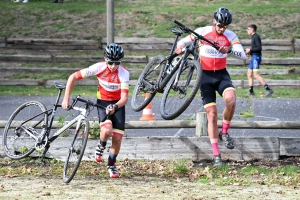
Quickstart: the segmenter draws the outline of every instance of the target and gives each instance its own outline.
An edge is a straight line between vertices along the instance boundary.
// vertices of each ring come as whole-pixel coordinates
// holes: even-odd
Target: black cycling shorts
[[[222,69],[222,70],[211,71],[203,70],[203,72],[200,89],[201,89],[201,95],[204,107],[208,104],[215,104],[216,102],[216,91],[218,92],[220,96],[223,96],[223,92],[228,88],[232,88],[234,89],[230,76],[227,70],[226,69]]]
[[[110,120],[112,123],[113,130],[113,134],[123,135],[124,134],[125,126],[125,106],[124,106],[120,108],[112,115],[108,115],[108,119],[107,117],[106,110],[101,108],[98,108],[98,112],[99,122],[101,126],[101,123],[107,121],[105,120]],[[106,107],[111,104],[114,104],[119,101],[117,100],[113,101],[109,101],[101,100],[97,99],[97,104],[102,105]]]

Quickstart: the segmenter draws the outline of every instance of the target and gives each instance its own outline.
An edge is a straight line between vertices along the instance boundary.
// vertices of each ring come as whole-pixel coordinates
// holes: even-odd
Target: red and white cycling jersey
[[[98,83],[98,87],[97,98],[103,100],[109,101],[114,100],[119,100],[121,97],[121,93],[128,93],[129,89],[129,73],[127,69],[121,65],[119,65],[118,69],[112,72],[108,69],[106,62],[99,62],[87,68],[77,71],[76,74],[77,79],[81,79],[95,75],[97,77]]]
[[[222,35],[218,34],[213,26],[205,26],[207,27],[202,27],[195,30],[195,32],[209,40],[218,43],[218,46],[232,46],[232,54],[236,57],[240,59],[247,59],[243,48],[236,34],[231,31],[226,29]],[[203,70],[211,70],[209,71],[220,70],[226,68],[226,60],[227,54],[223,54],[217,50],[208,43],[204,41],[199,41],[200,50],[199,51],[200,56],[200,60]],[[185,47],[192,43],[194,39],[193,35],[189,35],[178,42],[177,46],[181,46]]]

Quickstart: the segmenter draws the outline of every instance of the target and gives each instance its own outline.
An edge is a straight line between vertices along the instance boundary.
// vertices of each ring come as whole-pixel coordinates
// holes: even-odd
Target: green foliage
[[[59,129],[63,127],[65,125],[65,121],[67,117],[71,116],[75,116],[73,114],[69,114],[66,116],[58,116],[58,120],[57,118],[58,123],[58,127]],[[62,132],[60,136],[63,137],[67,137],[71,135],[72,133],[73,132],[69,129],[66,129],[66,130]]]
[[[215,9],[221,6],[225,6],[231,10],[233,14],[233,22],[230,28],[238,34],[240,38],[249,38],[245,30],[249,22],[254,22],[258,24],[258,30],[264,38],[300,38],[300,27],[294,24],[298,23],[294,20],[299,16],[299,1],[295,0],[275,1],[258,1],[240,0],[232,1],[222,0],[206,1],[203,5],[199,6],[199,1],[195,0],[177,1],[171,1],[151,0],[139,1],[117,0],[114,5],[115,13],[115,24],[116,36],[121,37],[169,37],[173,34],[169,30],[176,25],[172,22],[176,19],[184,23],[188,26],[194,29],[198,27],[212,24],[212,16]],[[102,23],[106,18],[106,1],[100,0],[84,0],[78,1],[72,0],[62,4],[50,4],[48,0],[33,0],[28,4],[15,4],[9,1],[2,2],[0,10],[3,17],[0,20],[0,36],[6,36],[11,37],[19,35],[30,37],[40,36],[62,38],[92,38],[96,40],[100,37],[106,37],[106,23]]]
[[[265,79],[269,79],[280,80],[300,80],[300,78],[299,74],[293,73],[289,73],[291,74],[279,74],[263,75],[264,80]],[[245,72],[245,75],[231,75],[232,80],[247,80],[247,75]]]
[[[33,96],[56,96],[57,94],[57,90],[55,87],[51,87],[33,86],[0,86],[0,96],[10,95]],[[272,96],[267,98],[300,98],[300,93],[298,89],[292,88],[276,88],[275,92]],[[81,96],[86,96],[95,97],[97,89],[97,87],[95,86],[78,86],[73,88],[72,93],[71,95],[75,96],[79,94],[83,95]],[[236,88],[236,93],[238,98],[264,98],[265,93],[265,89],[262,87],[255,88],[255,90],[256,95],[253,97],[248,96],[248,89]],[[129,96],[131,96],[134,86],[130,86],[129,89]],[[160,99],[162,95],[159,92],[155,97]],[[195,96],[199,98],[199,93]]]
[[[94,117],[93,121],[90,125],[89,136],[89,138],[94,138],[92,139],[99,138],[100,134],[100,128],[98,124],[98,117]]]
[[[242,174],[249,175],[268,175],[270,174],[270,170],[269,170],[266,168],[254,166],[248,166],[250,167],[245,167],[240,170],[241,175]]]
[[[19,151],[23,154],[29,151],[29,148],[26,146],[24,146],[20,148]]]
[[[298,165],[299,158],[294,158],[288,165],[284,162],[272,161],[264,160],[257,162],[224,162],[224,165],[220,167],[213,167],[205,162],[194,163],[189,159],[181,159],[169,161],[150,160],[133,160],[127,159],[118,161],[118,169],[124,179],[129,179],[141,177],[145,178],[150,177],[159,177],[168,180],[181,182],[188,181],[197,181],[207,185],[215,185],[246,186],[250,185],[254,186],[263,185],[274,186],[274,184],[289,186],[299,186],[300,176],[300,168]],[[28,157],[20,160],[0,159],[0,163],[1,167],[0,172],[0,177],[9,177],[13,176],[20,177],[24,176],[41,177],[50,178],[48,176],[60,178],[63,170],[64,162],[54,159],[45,159],[46,165],[41,165],[40,159]],[[106,165],[100,165],[95,162],[82,161],[76,175],[77,180],[90,178],[102,180],[108,176]]]
[[[253,118],[254,116],[254,114],[252,110],[251,103],[249,99],[247,99],[246,102],[247,102],[249,106],[247,110],[248,111],[241,111],[240,114],[242,118]]]
[[[187,120],[187,121],[191,120],[195,120],[195,118],[187,117],[182,120]]]
[[[171,174],[176,173],[174,174],[187,173],[189,170],[189,165],[191,165],[191,161],[189,158],[188,160],[184,159],[180,159],[178,160],[173,160],[167,167],[166,174]]]
[[[177,173],[184,173],[188,172],[188,169],[186,165],[186,162],[182,161],[176,162],[175,160],[174,165],[174,172]]]

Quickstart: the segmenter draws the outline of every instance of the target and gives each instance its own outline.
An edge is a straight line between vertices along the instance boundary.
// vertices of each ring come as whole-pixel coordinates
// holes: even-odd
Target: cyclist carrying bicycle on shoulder
[[[214,165],[218,166],[222,165],[221,155],[218,146],[218,142],[219,138],[224,141],[226,147],[230,149],[234,148],[234,140],[229,136],[228,131],[235,110],[236,102],[236,93],[229,74],[226,68],[226,59],[228,54],[231,54],[237,58],[245,60],[246,56],[244,49],[235,33],[227,29],[232,20],[232,14],[227,8],[219,8],[214,12],[213,26],[201,27],[193,31],[203,36],[207,39],[217,43],[220,48],[218,51],[205,41],[200,41],[200,51],[199,49],[200,62],[202,66],[203,72],[200,89],[201,89],[201,95],[204,107],[206,111],[208,120],[208,133],[212,147],[214,158]],[[217,125],[218,117],[216,102],[216,91],[222,96],[225,102],[225,108],[223,112],[223,116],[222,129],[219,134]],[[195,37],[192,34],[178,41],[175,52],[178,54],[182,53],[183,48],[191,44]]]
[[[98,82],[97,103],[106,107],[106,111],[98,107],[98,114],[100,125],[100,140],[95,151],[95,160],[98,162],[102,162],[103,158],[101,158],[106,147],[107,140],[112,136],[112,145],[110,149],[108,160],[107,168],[111,178],[118,178],[119,174],[115,165],[117,156],[120,150],[122,138],[124,134],[125,126],[125,106],[128,100],[129,82],[129,77],[130,75],[127,69],[120,64],[124,56],[124,51],[122,47],[117,44],[113,43],[105,47],[104,54],[105,61],[94,64],[87,68],[78,71],[70,75],[67,82],[64,98],[62,104],[62,108],[65,109],[70,105],[70,95],[76,81],[92,76],[96,76]]]

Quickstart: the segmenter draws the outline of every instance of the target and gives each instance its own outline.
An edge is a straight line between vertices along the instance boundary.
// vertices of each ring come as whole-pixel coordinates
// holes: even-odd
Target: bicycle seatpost
[[[172,31],[176,36],[171,49],[170,52],[169,56],[170,55],[172,55],[176,47],[177,43],[177,42],[179,38],[182,34],[183,33],[179,31],[174,28],[172,28]]]

